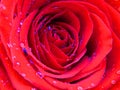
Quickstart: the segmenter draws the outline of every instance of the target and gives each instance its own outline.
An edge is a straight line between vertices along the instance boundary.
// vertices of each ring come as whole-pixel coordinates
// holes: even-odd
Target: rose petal
[[[22,78],[13,68],[11,63],[9,59],[9,57],[7,57],[4,47],[1,43],[0,45],[0,53],[4,53],[3,54],[1,58],[2,61],[4,66],[5,66],[6,72],[7,70],[7,75],[8,75],[13,86],[13,88],[15,88],[19,90],[20,89],[31,89],[32,88],[31,84]],[[6,76],[6,75],[5,74],[5,76]],[[22,82],[19,82],[20,81]],[[8,85],[9,85],[9,84],[8,83]],[[11,87],[10,88],[11,90]]]
[[[120,54],[119,56],[120,50],[120,41],[118,37],[113,33],[113,46],[112,51],[108,54],[107,59],[108,57],[107,63],[107,67],[104,79],[102,80],[100,84],[95,88],[98,89],[102,87],[104,88],[102,89],[108,89],[109,88],[113,85],[112,82],[114,80],[116,82],[120,80],[119,72],[118,72],[120,69],[120,60],[119,62]]]
[[[3,90],[9,90],[7,89],[13,90],[13,87],[10,80],[9,79],[5,69],[4,68],[1,61],[0,60],[1,65],[0,63],[0,89]],[[7,57],[6,59],[8,59]]]
[[[110,45],[112,45],[112,41],[111,32],[110,31],[98,16],[94,14],[92,14],[92,18],[94,22],[94,30],[95,34],[92,35],[95,35],[96,40],[98,40],[98,42],[96,44],[97,47],[95,48],[91,48],[96,50],[92,53],[91,59],[92,57],[91,63],[88,67],[87,66],[85,70],[84,68],[84,71],[89,70],[97,66],[110,51],[112,46]],[[96,30],[97,28],[97,32]]]

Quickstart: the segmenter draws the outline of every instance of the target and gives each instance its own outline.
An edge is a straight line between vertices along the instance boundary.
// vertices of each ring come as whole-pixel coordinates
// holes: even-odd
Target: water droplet
[[[36,71],[36,75],[40,76],[40,78],[44,78],[43,77],[42,73],[38,71],[37,73]]]
[[[21,27],[23,25],[23,21],[21,21],[20,23]]]
[[[29,62],[27,65],[28,66],[30,66]]]
[[[10,43],[9,43],[6,45],[10,48],[14,46]]]
[[[12,23],[10,21],[9,25],[12,26]]]
[[[35,63],[31,60],[28,60],[30,64],[34,64]]]
[[[16,60],[16,56],[12,56],[13,61],[15,58]]]
[[[51,30],[51,26],[48,26],[48,30]]]
[[[19,33],[21,29],[22,28],[18,27],[17,32]]]
[[[20,62],[16,62],[17,65],[20,66]]]
[[[24,44],[25,43],[20,43],[20,45],[23,49],[25,47]]]
[[[20,74],[24,77],[27,75],[24,73]]]
[[[77,90],[82,90],[84,89],[80,86],[78,86]]]
[[[28,55],[27,50],[24,48],[22,48],[23,51],[25,55]]]
[[[120,74],[120,70],[119,70],[115,73]]]
[[[0,9],[6,10],[6,7],[2,4],[0,2]]]
[[[7,8],[4,6],[3,9],[4,10]]]
[[[16,44],[17,43],[13,43],[14,47]]]
[[[113,80],[112,79],[111,84],[115,84],[116,82],[117,81]]]
[[[19,48],[16,48],[16,50],[19,50]]]
[[[58,82],[54,81],[53,80],[53,84],[56,84]]]
[[[38,90],[35,88],[31,88],[31,90]]]
[[[94,87],[96,85],[93,83],[91,83],[91,86]]]

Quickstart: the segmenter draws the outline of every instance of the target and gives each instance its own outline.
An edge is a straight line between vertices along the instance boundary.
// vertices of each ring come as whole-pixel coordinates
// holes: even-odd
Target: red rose
[[[118,6],[112,3],[108,0],[107,1],[101,0],[98,1],[94,0],[50,0],[1,0],[0,7],[0,90],[62,90],[84,90],[88,89],[93,90],[113,90],[120,89],[119,84],[120,86],[120,54],[120,13],[116,9],[116,7],[113,8],[111,5]]]

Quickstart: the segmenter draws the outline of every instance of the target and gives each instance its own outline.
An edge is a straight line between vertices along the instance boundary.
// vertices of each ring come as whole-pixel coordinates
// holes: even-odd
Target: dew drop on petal
[[[29,62],[27,65],[28,66],[30,66]]]
[[[16,50],[19,50],[19,48],[16,48]]]
[[[17,65],[20,66],[20,62],[16,62]]]
[[[120,70],[119,70],[115,73],[120,74]]]
[[[13,43],[14,47],[16,44],[17,43]]]
[[[0,9],[6,10],[6,7],[2,4],[0,2]]]
[[[25,48],[24,43],[20,43],[20,45],[23,49],[24,46]]]
[[[51,26],[48,26],[48,30],[51,30]]]
[[[30,64],[34,64],[35,63],[31,60],[28,60]]]
[[[24,24],[22,23],[24,22],[20,22],[20,25]]]
[[[13,61],[15,58],[16,60],[16,56],[12,56]]]
[[[12,26],[12,23],[10,21],[9,25]]]
[[[3,10],[7,9],[5,8],[7,7],[3,6]]]
[[[24,77],[27,75],[24,73],[20,74]]]
[[[53,84],[56,84],[58,82],[54,81],[53,80]]]
[[[19,33],[21,29],[22,28],[18,27],[17,32]]]
[[[7,46],[10,48],[14,46],[10,43],[7,43]]]
[[[91,83],[91,86],[94,87],[96,85],[93,83]]]
[[[111,84],[116,84],[116,82],[117,81],[113,80],[112,79]]]
[[[38,90],[35,88],[31,88],[31,90]]]
[[[78,86],[77,90],[82,90],[84,89],[80,86]]]
[[[40,76],[40,78],[44,78],[43,77],[42,73],[38,71],[37,73],[36,71],[36,75]]]
[[[28,55],[27,50],[24,48],[22,48],[23,53],[26,55]]]

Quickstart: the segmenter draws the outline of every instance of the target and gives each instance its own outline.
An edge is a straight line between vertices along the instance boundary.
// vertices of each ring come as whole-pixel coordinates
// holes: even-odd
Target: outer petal
[[[0,10],[0,31],[1,39],[5,47],[8,52],[6,53],[10,54],[8,49],[7,44],[9,41],[9,33],[10,35],[9,31],[10,33],[12,27],[11,25],[12,25],[13,16],[14,12],[13,14],[15,6],[15,5],[17,1],[18,0],[2,0],[0,4],[1,7],[1,4],[3,8],[1,9]]]
[[[119,57],[120,49],[120,39],[119,41],[120,35],[120,14],[114,9],[109,5],[102,0],[101,1],[97,1],[97,2],[93,0],[86,0],[96,6],[104,12],[105,12],[106,15],[110,23],[110,26],[112,26],[111,33],[112,31],[113,39],[113,44],[112,51],[108,54],[107,59],[107,66],[106,71],[105,75],[106,74],[104,78],[100,84],[94,89],[96,90],[101,89],[99,90],[104,90],[109,88],[110,90],[110,87],[118,81],[120,80],[119,72],[120,68],[120,61],[119,63],[120,55]],[[109,0],[105,0],[109,2],[111,1]],[[102,2],[104,3],[100,4],[98,3]],[[118,1],[117,4],[119,4]],[[116,88],[112,89],[114,90]],[[113,3],[112,0],[111,2]],[[116,86],[118,86],[117,84]]]
[[[31,89],[32,88],[30,84],[27,82],[20,76],[18,74],[13,68],[11,63],[9,59],[9,57],[7,57],[4,47],[2,44],[1,42],[0,45],[0,53],[2,53],[1,58],[1,60],[5,68],[6,72],[1,71],[3,72],[1,75],[5,73],[6,75],[4,76],[8,76],[10,78],[10,82],[8,78],[9,84],[8,83],[6,88],[7,88],[8,88],[8,86],[8,85],[12,83],[12,84],[10,87],[9,85],[9,89],[13,89],[14,88],[18,90],[24,89],[28,90],[26,89]],[[3,90],[5,89],[5,88],[4,86],[4,89],[0,89]],[[3,88],[2,86],[1,88]]]

